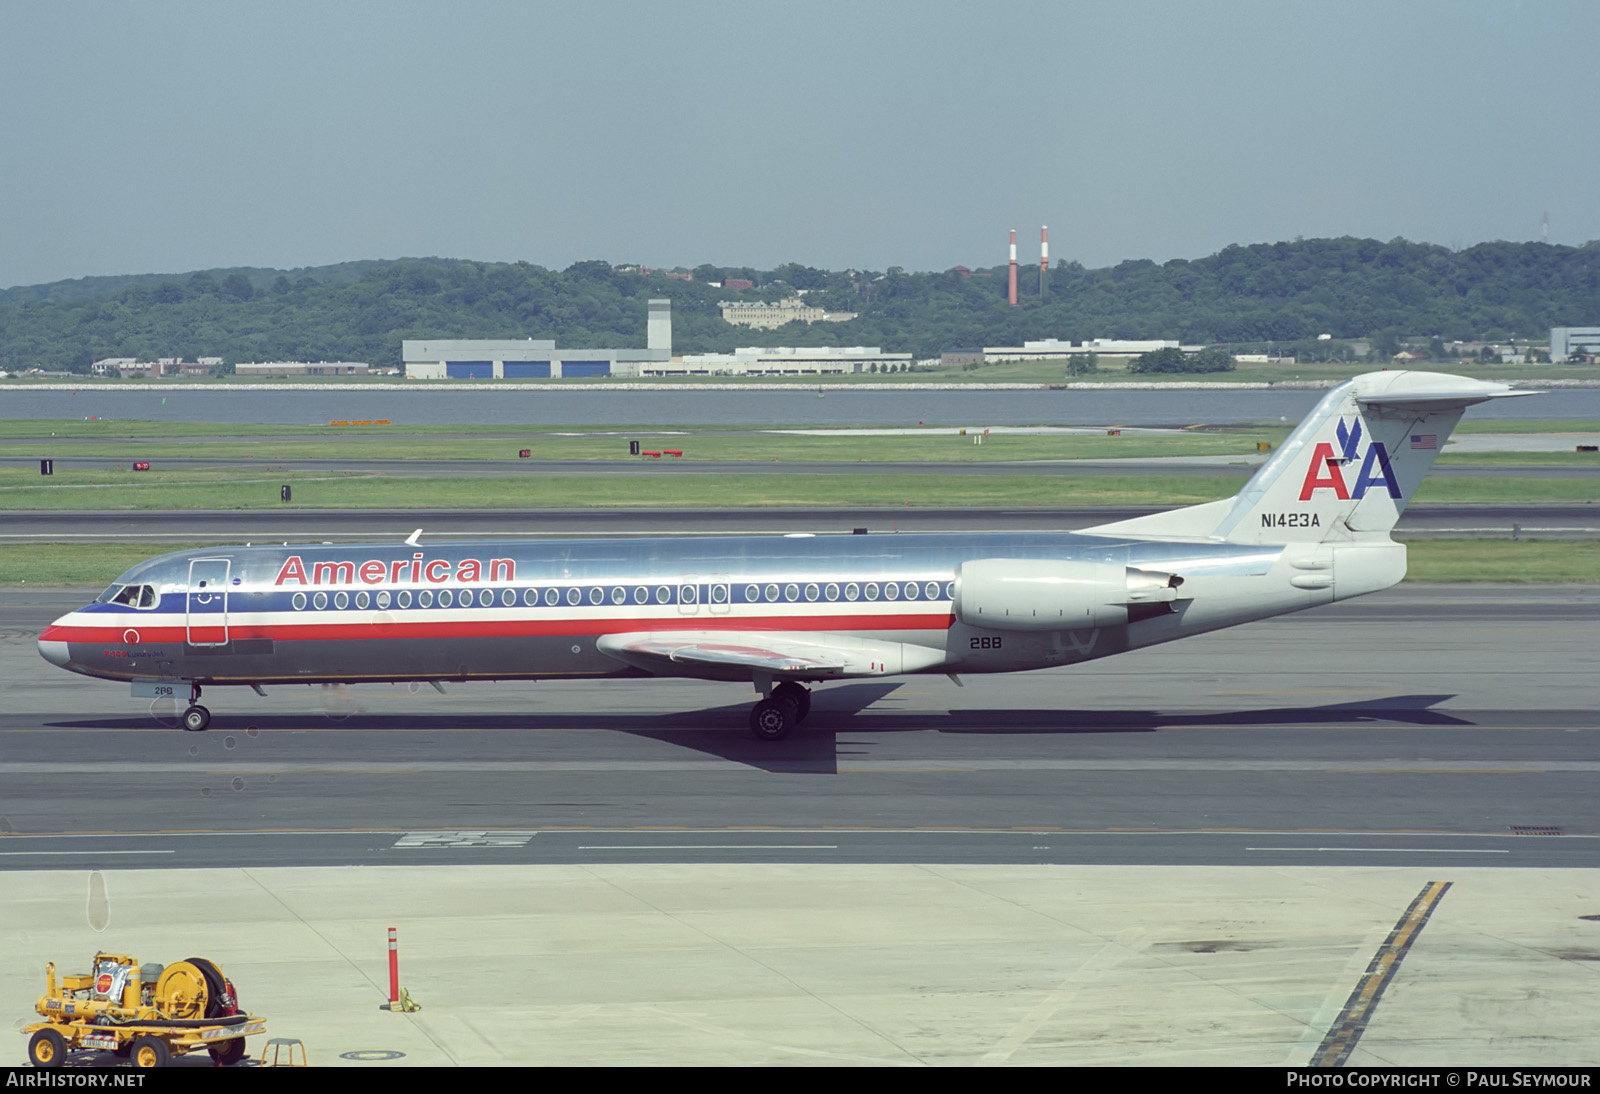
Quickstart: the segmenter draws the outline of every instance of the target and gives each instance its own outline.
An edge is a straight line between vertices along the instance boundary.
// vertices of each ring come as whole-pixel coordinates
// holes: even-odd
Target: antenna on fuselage
[[[419,538],[423,530],[422,528],[418,528],[404,541],[406,545],[417,546]]]

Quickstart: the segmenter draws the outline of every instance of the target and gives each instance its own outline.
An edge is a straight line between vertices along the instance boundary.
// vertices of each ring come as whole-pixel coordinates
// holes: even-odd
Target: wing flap
[[[845,666],[844,661],[836,658],[830,659],[757,645],[655,636],[642,637],[632,636],[632,640],[608,648],[604,639],[600,647],[608,653],[625,651],[643,657],[664,658],[672,663],[685,665],[736,666],[776,673],[793,673],[842,670]]]
[[[597,642],[598,650],[631,666],[657,674],[717,679],[753,679],[757,674],[799,680],[818,680],[891,675],[925,669],[943,661],[943,651],[903,643],[831,633],[767,631],[736,632],[644,632],[604,635]]]

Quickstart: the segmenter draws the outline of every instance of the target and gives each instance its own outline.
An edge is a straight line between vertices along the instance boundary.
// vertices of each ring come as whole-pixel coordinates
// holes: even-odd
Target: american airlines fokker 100
[[[199,702],[203,686],[352,683],[667,676],[750,682],[762,697],[752,708],[749,727],[760,739],[783,740],[809,712],[809,683],[918,673],[994,673],[1069,665],[1389,588],[1406,573],[1406,551],[1389,533],[1466,406],[1515,393],[1505,385],[1422,371],[1363,374],[1330,391],[1235,497],[1069,533],[721,537],[421,545],[416,534],[403,542],[329,546],[253,546],[166,554],[129,569],[94,602],[55,621],[38,639],[43,658],[74,673],[132,682],[134,695],[189,694],[183,727],[204,731],[212,716]]]

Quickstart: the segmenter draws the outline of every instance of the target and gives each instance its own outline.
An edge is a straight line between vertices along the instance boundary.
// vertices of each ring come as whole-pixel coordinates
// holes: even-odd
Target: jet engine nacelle
[[[1183,578],[1107,562],[1076,562],[1028,559],[985,559],[965,562],[957,570],[953,611],[957,620],[968,625],[1005,630],[1066,630],[1127,625],[1132,607],[1135,619],[1170,612]]]

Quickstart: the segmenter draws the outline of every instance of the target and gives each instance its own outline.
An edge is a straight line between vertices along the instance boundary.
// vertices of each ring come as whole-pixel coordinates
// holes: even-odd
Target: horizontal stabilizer
[[[1087,529],[1092,534],[1257,543],[1384,541],[1467,407],[1493,399],[1538,393],[1512,390],[1508,385],[1446,374],[1406,371],[1382,371],[1359,375],[1330,391],[1280,446],[1234,498]]]
[[[1367,374],[1356,379],[1355,401],[1365,407],[1382,410],[1402,410],[1426,413],[1460,409],[1492,399],[1532,395],[1540,392],[1512,390],[1507,384],[1477,380],[1446,374],[1407,371],[1403,372]]]

